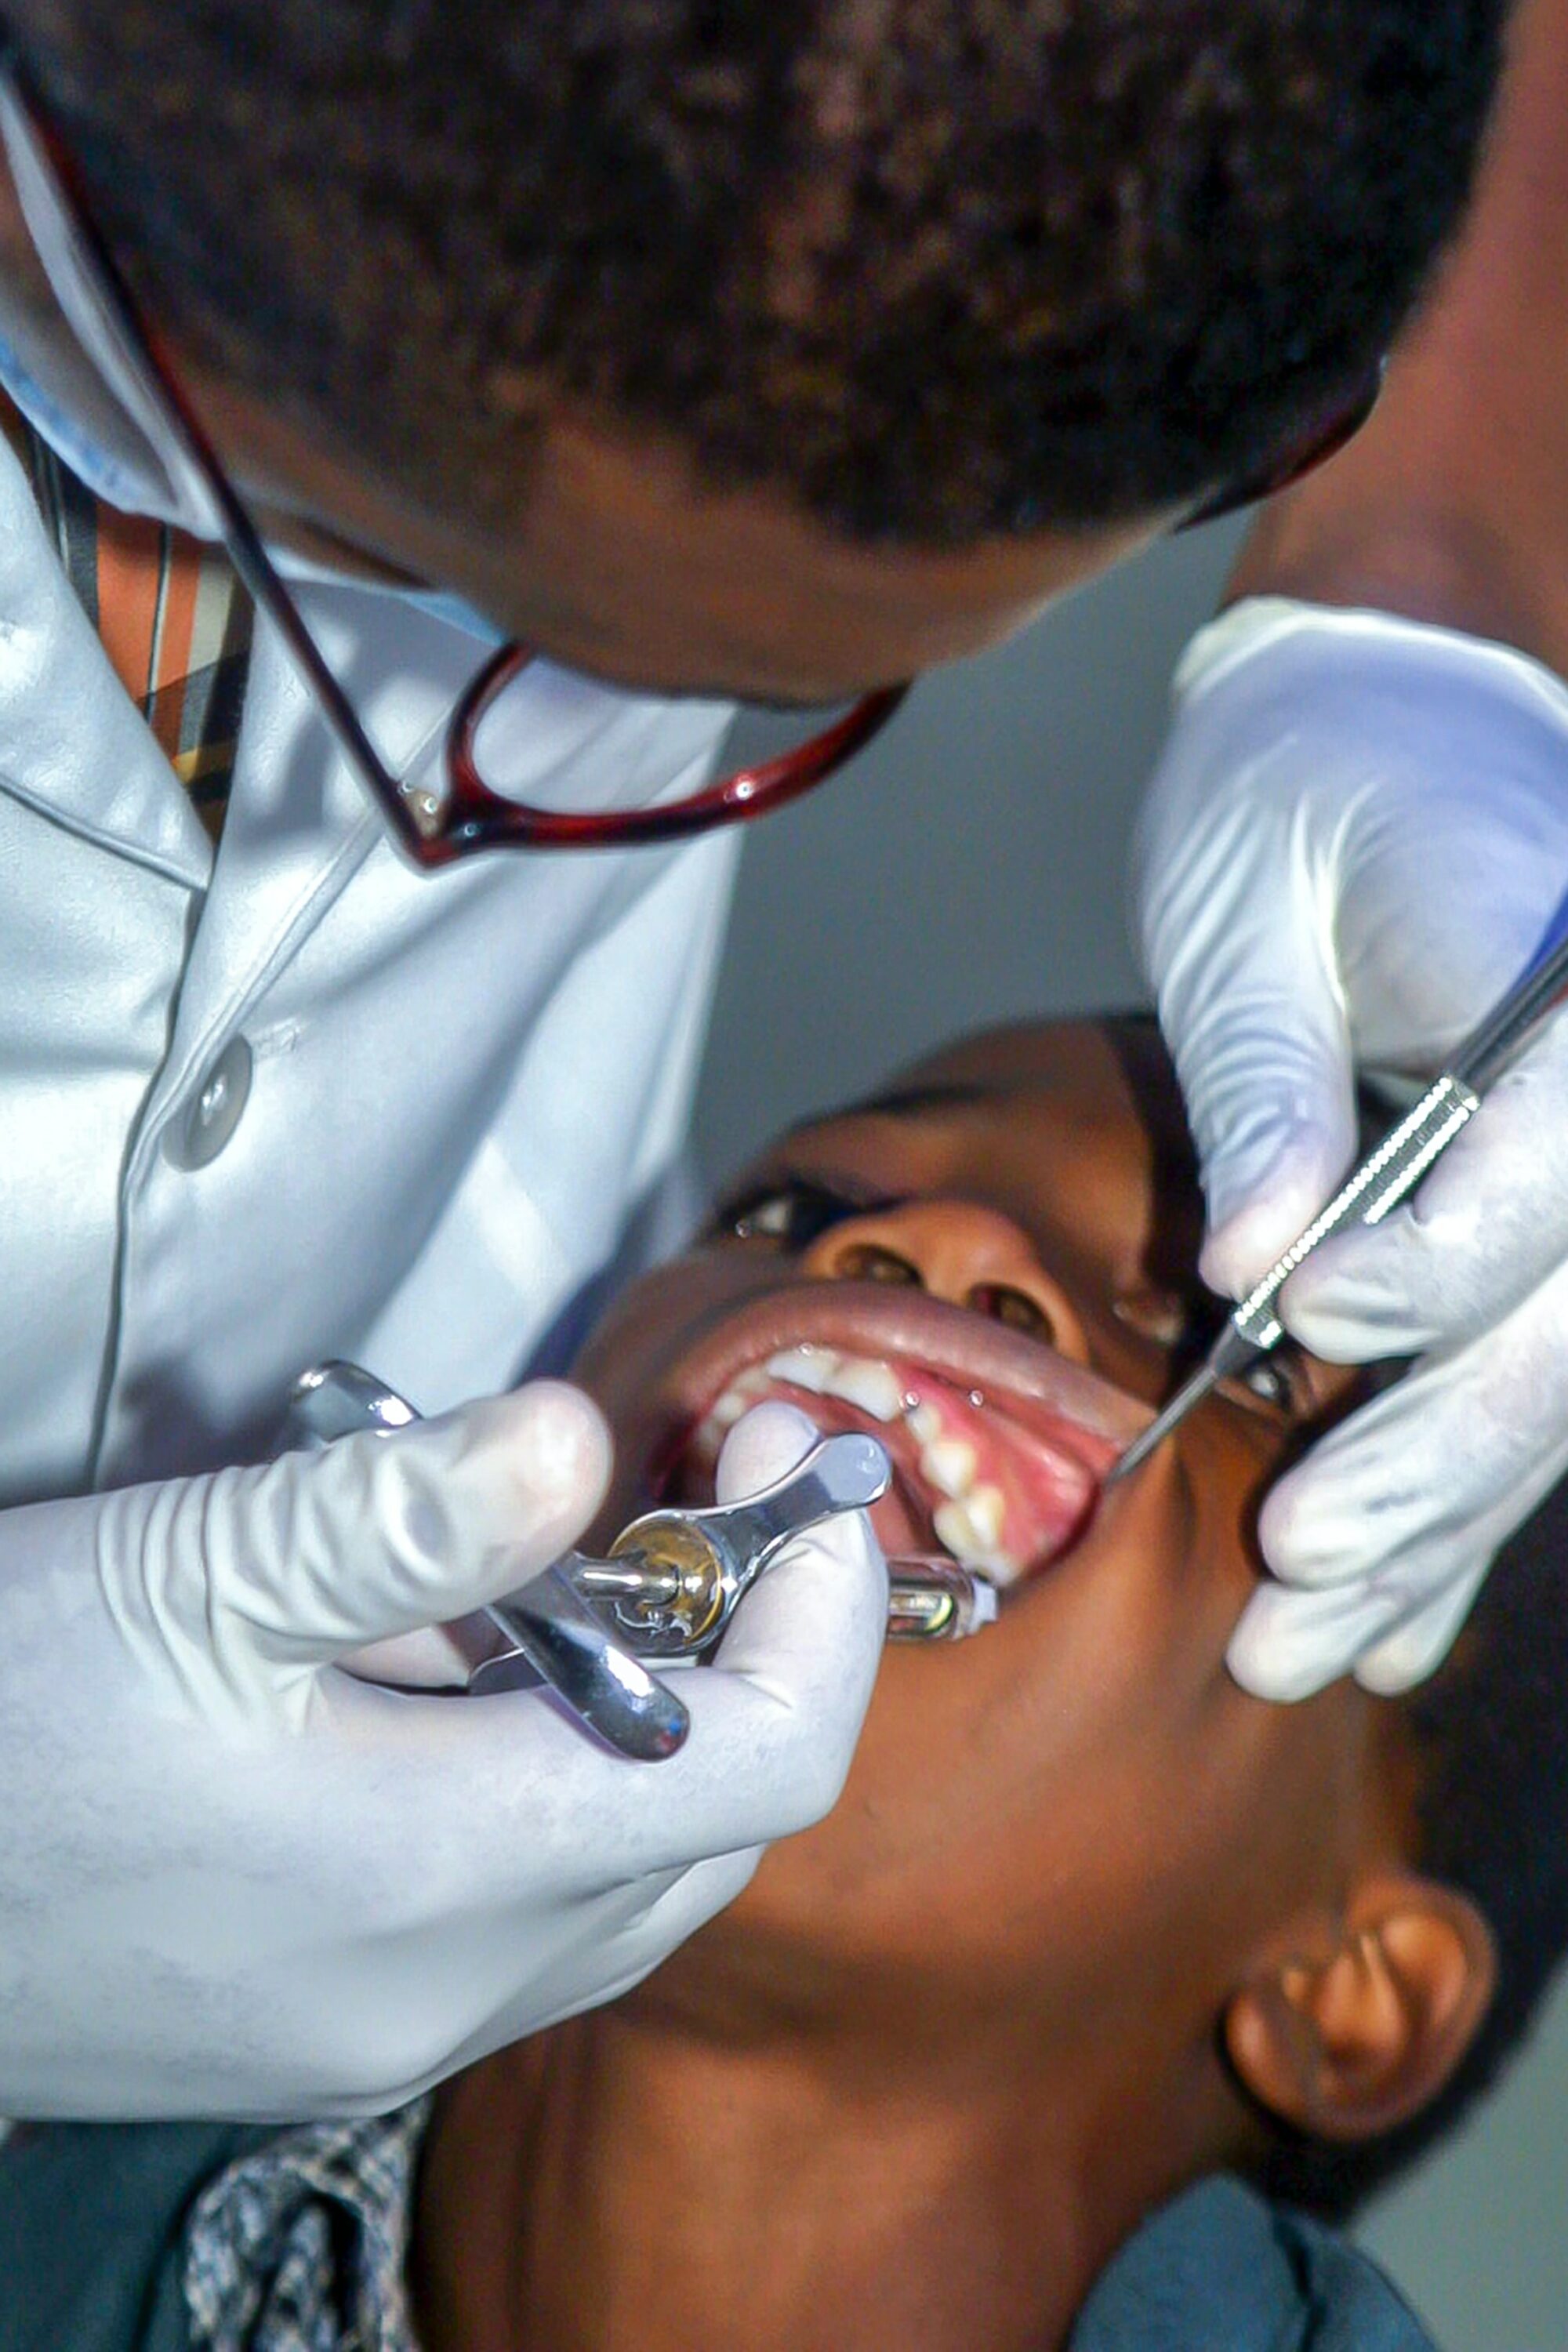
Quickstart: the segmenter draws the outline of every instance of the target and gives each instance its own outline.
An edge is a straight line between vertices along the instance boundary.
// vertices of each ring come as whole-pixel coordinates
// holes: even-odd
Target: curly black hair
[[[14,0],[9,20],[73,142],[118,249],[161,320],[235,379],[463,509],[482,498],[563,398],[671,436],[709,481],[773,488],[853,537],[936,545],[1161,510],[1245,470],[1363,374],[1387,343],[1462,206],[1497,67],[1502,0]]]

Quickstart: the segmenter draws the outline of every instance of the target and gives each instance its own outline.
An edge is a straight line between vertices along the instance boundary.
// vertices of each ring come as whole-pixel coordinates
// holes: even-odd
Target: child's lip
[[[1154,1408],[1040,1342],[990,1318],[911,1287],[837,1280],[791,1285],[752,1299],[723,1319],[694,1345],[675,1368],[671,1385],[688,1435],[726,1388],[747,1368],[793,1346],[816,1344],[866,1357],[908,1356],[959,1389],[979,1389],[1001,1403],[1023,1428],[1067,1423],[1104,1453],[1104,1468],[1154,1419]]]
[[[661,1468],[667,1481],[681,1471],[707,1484],[721,1435],[714,1407],[732,1421],[744,1393],[781,1388],[811,1412],[813,1396],[792,1385],[791,1370],[766,1381],[763,1367],[793,1356],[799,1375],[809,1377],[814,1362],[879,1369],[916,1412],[864,1411],[831,1392],[819,1398],[816,1416],[828,1427],[865,1426],[885,1441],[897,1473],[897,1491],[883,1509],[882,1540],[895,1549],[946,1547],[1005,1583],[1068,1549],[1092,1515],[1107,1472],[1126,1444],[1152,1419],[1152,1409],[1039,1342],[926,1294],[870,1284],[799,1285],[753,1301],[718,1326],[676,1369],[683,1415]],[[967,1495],[932,1483],[931,1435],[970,1455]],[[977,1412],[975,1395],[993,1410]]]

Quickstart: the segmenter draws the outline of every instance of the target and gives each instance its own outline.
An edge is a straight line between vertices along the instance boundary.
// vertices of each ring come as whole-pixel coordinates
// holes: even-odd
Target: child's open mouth
[[[824,1432],[868,1431],[883,1443],[894,1468],[894,1486],[871,1516],[887,1554],[944,1551],[1005,1587],[1061,1558],[1090,1521],[1105,1475],[1127,1438],[1106,1431],[1106,1401],[1131,1402],[1037,1342],[986,1330],[984,1350],[961,1346],[976,1328],[973,1313],[927,1300],[889,1307],[885,1290],[850,1301],[838,1286],[811,1298],[812,1313],[792,1318],[812,1334],[759,1347],[727,1370],[691,1428],[675,1471],[675,1483],[686,1501],[711,1500],[717,1457],[727,1431],[752,1404],[783,1397],[805,1410]],[[830,1302],[853,1311],[833,1318],[819,1310]],[[881,1348],[876,1324],[890,1326]]]

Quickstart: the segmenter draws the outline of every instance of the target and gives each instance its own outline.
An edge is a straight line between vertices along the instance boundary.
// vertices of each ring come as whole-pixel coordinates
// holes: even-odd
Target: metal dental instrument
[[[868,1507],[886,1490],[891,1473],[884,1449],[871,1436],[846,1433],[821,1440],[786,1476],[742,1502],[703,1509],[660,1509],[643,1515],[623,1530],[605,1560],[572,1550],[482,1613],[503,1645],[471,1668],[466,1688],[475,1696],[546,1682],[596,1736],[633,1760],[654,1761],[676,1752],[690,1728],[688,1712],[675,1693],[641,1662],[697,1659],[716,1643],[741,1601],[785,1542],[839,1512]],[[889,1639],[927,1641],[961,1639],[995,1618],[995,1587],[958,1562],[932,1557],[897,1561],[890,1580]],[[297,1382],[284,1420],[285,1442],[321,1445],[357,1430],[393,1431],[420,1418],[413,1407],[359,1366],[331,1361],[311,1368]]]
[[[963,1640],[996,1621],[998,1613],[998,1587],[985,1576],[945,1556],[902,1555],[889,1562],[889,1603],[887,1640],[894,1643]]]
[[[760,1568],[726,1580],[721,1550],[705,1542],[700,1532],[715,1515],[700,1511],[651,1513],[623,1532],[607,1561],[573,1553],[563,1564],[572,1587],[605,1619],[610,1613],[632,1651],[647,1657],[691,1657],[712,1646]],[[996,1620],[997,1586],[981,1571],[942,1554],[910,1554],[890,1559],[888,1640],[900,1644],[965,1639]],[[399,1429],[420,1418],[415,1409],[370,1373],[353,1364],[332,1360],[303,1374],[290,1398],[286,1427],[294,1442],[321,1444],[357,1429]],[[528,1685],[527,1663],[516,1643],[474,1668],[468,1688],[488,1690]],[[638,1540],[638,1528],[666,1529],[672,1524],[699,1531],[678,1559],[656,1557],[657,1548]],[[795,1517],[791,1532],[813,1523]]]
[[[743,1503],[715,1508],[652,1512],[632,1522],[614,1542],[608,1561],[584,1561],[573,1570],[574,1580],[642,1657],[698,1656],[716,1643],[739,1601],[785,1540],[830,1512],[864,1507],[858,1496],[869,1483],[873,1455],[882,1465],[882,1492],[889,1477],[886,1454],[873,1438],[850,1436],[823,1440],[785,1479]],[[983,1576],[950,1558],[921,1555],[890,1559],[887,1640],[909,1643],[961,1639],[995,1620],[997,1588]],[[824,1493],[818,1508],[810,1489],[796,1486],[807,1473]],[[835,1448],[865,1448],[863,1460]],[[847,1472],[858,1492],[852,1500],[845,1483]]]
[[[1321,1242],[1352,1223],[1376,1224],[1403,1200],[1478,1110],[1484,1093],[1568,983],[1568,903],[1565,898],[1547,929],[1544,944],[1521,977],[1463,1042],[1446,1070],[1347,1179],[1337,1192],[1232,1312],[1202,1364],[1111,1468],[1105,1484],[1114,1484],[1138,1467],[1214,1387],[1275,1347],[1284,1334],[1272,1303],[1286,1281]]]
[[[631,1761],[659,1761],[679,1750],[689,1730],[689,1713],[674,1693],[609,1638],[599,1620],[576,1593],[558,1561],[481,1613],[503,1638],[507,1658],[526,1661],[529,1681],[546,1683],[590,1730]],[[284,1443],[322,1446],[343,1435],[367,1430],[384,1433],[411,1424],[421,1417],[407,1402],[359,1366],[331,1360],[309,1369],[294,1385],[284,1417]]]
[[[745,1500],[707,1508],[654,1510],[633,1520],[615,1540],[605,1561],[570,1554],[562,1565],[584,1596],[601,1602],[605,1621],[642,1656],[664,1659],[699,1657],[717,1642],[740,1601],[783,1547],[804,1530],[840,1513],[868,1507],[886,1491],[891,1474],[886,1452],[869,1436],[849,1433],[823,1438],[786,1475]]]
[[[719,1640],[740,1601],[787,1538],[838,1511],[866,1507],[885,1490],[889,1475],[886,1454],[872,1438],[847,1435],[821,1442],[784,1480],[742,1503],[708,1509],[653,1511],[630,1523],[602,1561],[574,1551],[486,1613],[507,1646],[473,1667],[467,1688],[476,1695],[546,1679],[575,1707],[584,1694],[592,1695],[601,1732],[625,1752],[631,1709],[625,1694],[643,1658],[670,1660],[700,1657]],[[982,1573],[945,1556],[920,1555],[889,1560],[889,1641],[926,1643],[965,1638],[995,1620],[996,1587]],[[362,1368],[340,1361],[312,1367],[295,1386],[284,1424],[292,1441],[320,1444],[355,1430],[404,1428],[420,1417],[412,1406]],[[653,1699],[644,1696],[639,1738],[658,1738]],[[650,1689],[679,1709],[679,1702],[654,1676],[643,1675]]]

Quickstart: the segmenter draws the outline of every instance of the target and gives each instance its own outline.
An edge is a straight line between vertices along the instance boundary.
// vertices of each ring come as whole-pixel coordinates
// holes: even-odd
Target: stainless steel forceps
[[[1481,1097],[1568,983],[1568,899],[1563,899],[1523,974],[1461,1045],[1449,1065],[1235,1308],[1203,1362],[1151,1424],[1123,1453],[1109,1474],[1108,1486],[1136,1469],[1212,1389],[1276,1346],[1284,1334],[1273,1303],[1287,1279],[1322,1242],[1352,1222],[1375,1225],[1408,1193],[1480,1107]]]
[[[625,1757],[652,1762],[677,1752],[689,1730],[689,1715],[675,1693],[642,1662],[697,1659],[716,1643],[740,1601],[789,1539],[831,1516],[869,1507],[886,1489],[891,1474],[886,1452],[868,1435],[843,1433],[821,1440],[786,1476],[742,1502],[707,1508],[651,1510],[628,1524],[602,1560],[573,1549],[483,1612],[502,1643],[471,1668],[466,1688],[475,1696],[546,1682],[584,1724]],[[284,1443],[321,1446],[354,1431],[393,1431],[421,1418],[412,1406],[360,1367],[336,1360],[312,1367],[296,1382],[284,1420]],[[984,1579],[952,1560],[922,1558],[890,1562],[889,1639],[925,1641],[959,1638],[989,1622],[995,1613],[995,1590]]]

